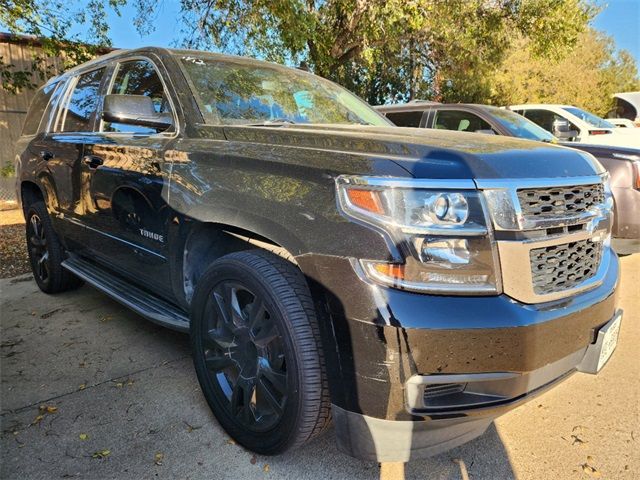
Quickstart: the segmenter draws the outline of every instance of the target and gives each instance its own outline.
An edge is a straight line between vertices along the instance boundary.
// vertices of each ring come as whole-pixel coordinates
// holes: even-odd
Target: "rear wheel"
[[[306,442],[324,430],[330,419],[328,391],[316,317],[309,291],[302,273],[290,263],[271,253],[260,251],[249,251],[230,254],[216,261],[199,280],[192,304],[191,335],[196,372],[207,402],[223,427],[238,443],[260,454],[277,454]]]
[[[82,281],[63,268],[61,264],[65,257],[64,249],[53,228],[44,202],[39,201],[30,205],[27,210],[26,223],[26,238],[29,257],[34,277],[40,289],[46,293],[57,293],[75,288],[81,285]]]

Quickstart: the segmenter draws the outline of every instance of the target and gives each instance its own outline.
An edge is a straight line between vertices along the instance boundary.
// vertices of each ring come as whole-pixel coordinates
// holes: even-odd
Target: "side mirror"
[[[171,115],[164,113],[157,113],[154,108],[153,102],[151,98],[143,95],[126,95],[112,94],[105,96],[102,115],[102,119],[108,122],[118,123],[143,126],[162,130],[170,127],[173,122]]]
[[[575,130],[571,130],[570,124],[567,120],[563,119],[557,119],[553,121],[552,129],[552,133],[558,138],[564,140],[568,140],[574,138],[578,136],[578,132]]]

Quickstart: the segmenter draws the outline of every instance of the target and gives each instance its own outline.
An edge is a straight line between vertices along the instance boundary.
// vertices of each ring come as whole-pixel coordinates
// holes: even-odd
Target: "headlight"
[[[482,194],[476,190],[472,181],[460,180],[441,181],[343,176],[337,179],[339,206],[343,213],[350,218],[370,225],[383,232],[386,236],[404,255],[404,263],[390,263],[363,259],[359,259],[362,270],[370,280],[392,287],[423,292],[455,294],[499,294],[500,286],[497,253],[487,219]]]

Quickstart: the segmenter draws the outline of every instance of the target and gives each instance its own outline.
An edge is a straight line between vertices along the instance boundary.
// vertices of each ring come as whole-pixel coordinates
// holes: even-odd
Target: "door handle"
[[[103,164],[103,159],[99,157],[92,155],[87,155],[83,157],[83,162],[91,169],[95,169],[101,165]]]
[[[39,155],[43,160],[48,161],[54,158],[55,155],[51,152],[46,150],[42,150]]]

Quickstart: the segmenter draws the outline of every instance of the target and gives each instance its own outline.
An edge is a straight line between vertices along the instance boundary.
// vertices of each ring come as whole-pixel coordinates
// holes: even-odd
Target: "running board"
[[[117,276],[106,271],[90,262],[74,256],[61,263],[63,267],[78,277],[105,293],[112,298],[153,322],[169,328],[183,332],[189,332],[189,317],[177,307],[164,300],[137,287]]]

